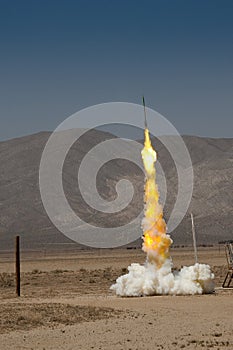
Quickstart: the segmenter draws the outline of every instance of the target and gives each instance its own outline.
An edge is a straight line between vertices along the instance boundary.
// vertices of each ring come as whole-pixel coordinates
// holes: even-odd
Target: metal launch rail
[[[225,248],[226,256],[227,260],[228,270],[223,283],[222,286],[224,288],[229,288],[233,279],[233,241],[229,241],[231,242],[225,242]]]

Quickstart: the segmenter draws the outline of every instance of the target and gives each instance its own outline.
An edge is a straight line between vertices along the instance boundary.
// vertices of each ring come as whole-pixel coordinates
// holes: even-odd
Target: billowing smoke
[[[152,263],[146,263],[144,266],[136,263],[130,265],[128,268],[129,273],[119,277],[116,281],[116,284],[112,285],[111,289],[115,291],[117,295],[124,296],[137,296],[160,295],[181,295],[209,293],[213,292],[214,288],[213,275],[211,272],[209,265],[201,264],[195,264],[194,266],[184,267],[178,272],[171,272],[171,260],[168,259],[159,269]]]
[[[210,293],[214,291],[214,276],[210,269],[210,265],[200,264],[196,263],[194,266],[184,267],[178,272],[172,270],[172,262],[169,249],[172,242],[171,238],[166,232],[166,224],[163,217],[163,210],[159,202],[159,194],[156,182],[156,173],[154,164],[157,158],[157,155],[151,144],[148,128],[145,128],[145,138],[144,147],[142,151],[142,158],[146,174],[145,187],[145,202],[144,217],[142,222],[143,236],[143,245],[142,249],[147,253],[147,259],[144,265],[133,263],[128,268],[128,273],[118,278],[115,284],[111,286],[111,290],[115,291],[117,295],[124,296],[169,295],[178,295],[195,294]]]

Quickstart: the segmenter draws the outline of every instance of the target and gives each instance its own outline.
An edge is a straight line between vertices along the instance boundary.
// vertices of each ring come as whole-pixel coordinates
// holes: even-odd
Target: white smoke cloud
[[[160,295],[190,295],[208,293],[212,293],[214,290],[214,275],[211,271],[209,265],[196,263],[194,266],[184,267],[179,271],[172,272],[172,264],[171,259],[167,259],[163,266],[158,269],[154,263],[146,263],[144,266],[136,263],[131,264],[128,268],[128,273],[116,279],[116,283],[109,288],[120,296],[137,296]]]

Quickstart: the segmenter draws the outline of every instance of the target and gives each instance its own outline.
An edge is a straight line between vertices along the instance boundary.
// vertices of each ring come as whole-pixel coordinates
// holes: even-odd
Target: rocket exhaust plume
[[[158,188],[156,182],[156,173],[154,164],[157,159],[157,155],[155,151],[152,147],[149,135],[149,131],[146,127],[145,132],[145,136],[144,147],[142,151],[142,157],[145,171],[146,173],[144,202],[145,200],[144,218],[142,222],[143,234],[143,245],[142,249],[147,253],[147,261],[154,264],[160,268],[169,257],[169,248],[172,242],[170,236],[166,234],[166,224],[163,218],[163,211],[161,206],[159,203],[159,195]]]
[[[188,267],[184,267],[178,272],[172,272],[172,261],[170,255],[169,249],[173,241],[166,232],[166,224],[163,215],[163,209],[159,202],[159,193],[156,181],[156,174],[155,163],[157,159],[157,155],[152,146],[147,123],[145,101],[143,96],[143,100],[145,123],[145,133],[144,147],[141,153],[145,172],[144,217],[142,221],[143,237],[143,244],[142,249],[147,255],[146,261],[144,265],[133,263],[128,268],[128,273],[118,278],[115,283],[110,289],[115,291],[117,295],[124,296],[139,296],[168,294],[175,295],[195,294],[210,293],[214,291],[214,276],[210,269],[209,265],[195,263],[197,264]]]

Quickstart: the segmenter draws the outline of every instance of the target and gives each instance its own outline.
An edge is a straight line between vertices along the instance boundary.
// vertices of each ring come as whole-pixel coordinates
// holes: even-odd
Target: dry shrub
[[[0,287],[6,288],[8,287],[12,287],[14,284],[14,282],[13,275],[8,273],[3,272],[5,273],[0,273]]]

